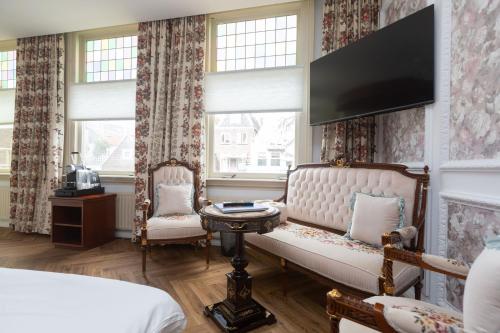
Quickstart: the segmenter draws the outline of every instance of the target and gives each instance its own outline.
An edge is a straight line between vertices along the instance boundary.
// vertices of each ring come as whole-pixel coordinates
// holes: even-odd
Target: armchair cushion
[[[147,222],[147,236],[148,240],[164,240],[184,238],[206,235],[206,231],[202,227],[200,217],[196,214],[191,215],[179,215],[156,217],[150,218]]]
[[[399,197],[390,197],[376,196],[358,192],[353,194],[352,201],[352,222],[347,235],[353,239],[359,240],[377,246],[382,246],[381,238],[383,234],[394,230],[404,226],[404,199]]]
[[[453,259],[450,259],[439,256],[423,253],[422,256],[422,261],[427,264],[436,268],[443,269],[441,270],[464,276],[467,276],[469,271],[469,267]]]
[[[174,214],[193,214],[193,194],[192,192],[193,188],[191,184],[174,185],[158,184],[155,189],[157,205],[154,216],[160,216]]]
[[[500,277],[500,246],[500,236],[497,236],[496,240],[487,243],[487,247],[482,252],[476,259],[473,264],[465,284],[464,301],[463,307],[464,315],[464,324],[467,331],[474,332],[500,332],[500,289],[499,285]]]
[[[371,304],[379,303],[384,305],[384,317],[390,326],[397,332],[412,333],[420,333],[443,332],[456,333],[463,332],[463,321],[462,314],[453,310],[442,308],[438,306],[418,300],[401,297],[381,296],[374,296],[364,301]]]

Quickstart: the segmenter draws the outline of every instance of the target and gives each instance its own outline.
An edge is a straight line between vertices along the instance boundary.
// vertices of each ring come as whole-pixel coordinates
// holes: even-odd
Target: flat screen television
[[[411,108],[434,102],[434,6],[432,5],[377,31],[349,45],[322,57],[310,64],[310,125],[316,125]]]

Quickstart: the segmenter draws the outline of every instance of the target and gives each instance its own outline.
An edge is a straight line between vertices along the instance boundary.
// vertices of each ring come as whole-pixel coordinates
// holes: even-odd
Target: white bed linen
[[[180,306],[173,300],[171,296],[162,290],[146,286],[122,281],[78,275],[26,270],[0,268],[0,332],[17,333],[73,332],[140,333],[173,333],[182,332],[186,325],[185,316]]]

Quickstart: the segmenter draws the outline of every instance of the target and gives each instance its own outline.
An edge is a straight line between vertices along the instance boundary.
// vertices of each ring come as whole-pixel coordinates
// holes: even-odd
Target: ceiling
[[[218,12],[288,2],[292,0],[0,0],[0,41],[24,37],[75,31],[114,26],[146,21]]]

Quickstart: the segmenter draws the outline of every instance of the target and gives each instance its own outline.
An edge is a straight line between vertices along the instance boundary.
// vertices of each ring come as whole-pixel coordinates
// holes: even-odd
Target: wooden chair
[[[171,158],[169,161],[163,162],[149,169],[149,177],[148,188],[149,199],[145,200],[142,206],[143,214],[143,219],[141,224],[140,231],[142,254],[142,271],[146,272],[146,252],[151,250],[151,245],[182,244],[192,244],[197,246],[200,241],[205,240],[206,244],[206,263],[208,268],[209,263],[210,249],[212,235],[210,231],[206,231],[202,228],[200,218],[198,214],[199,210],[205,205],[210,205],[209,201],[200,197],[200,190],[199,171],[188,164]],[[159,183],[170,185],[177,185],[192,184],[194,189],[193,194],[193,213],[189,215],[153,216],[158,203],[155,203],[156,195],[156,188]]]
[[[454,260],[418,252],[417,253],[394,247],[389,244],[384,247],[384,257],[388,262],[399,261],[452,277],[466,280],[464,300],[464,312],[460,313],[453,310],[410,298],[387,296],[375,296],[364,300],[344,294],[335,288],[327,294],[327,313],[330,318],[332,333],[368,333],[381,332],[385,333],[408,332],[460,332],[465,331],[470,332],[500,332],[500,289],[497,277],[500,276],[500,235],[496,242],[496,248],[488,246],[475,261],[469,272],[469,267],[461,264]]]

